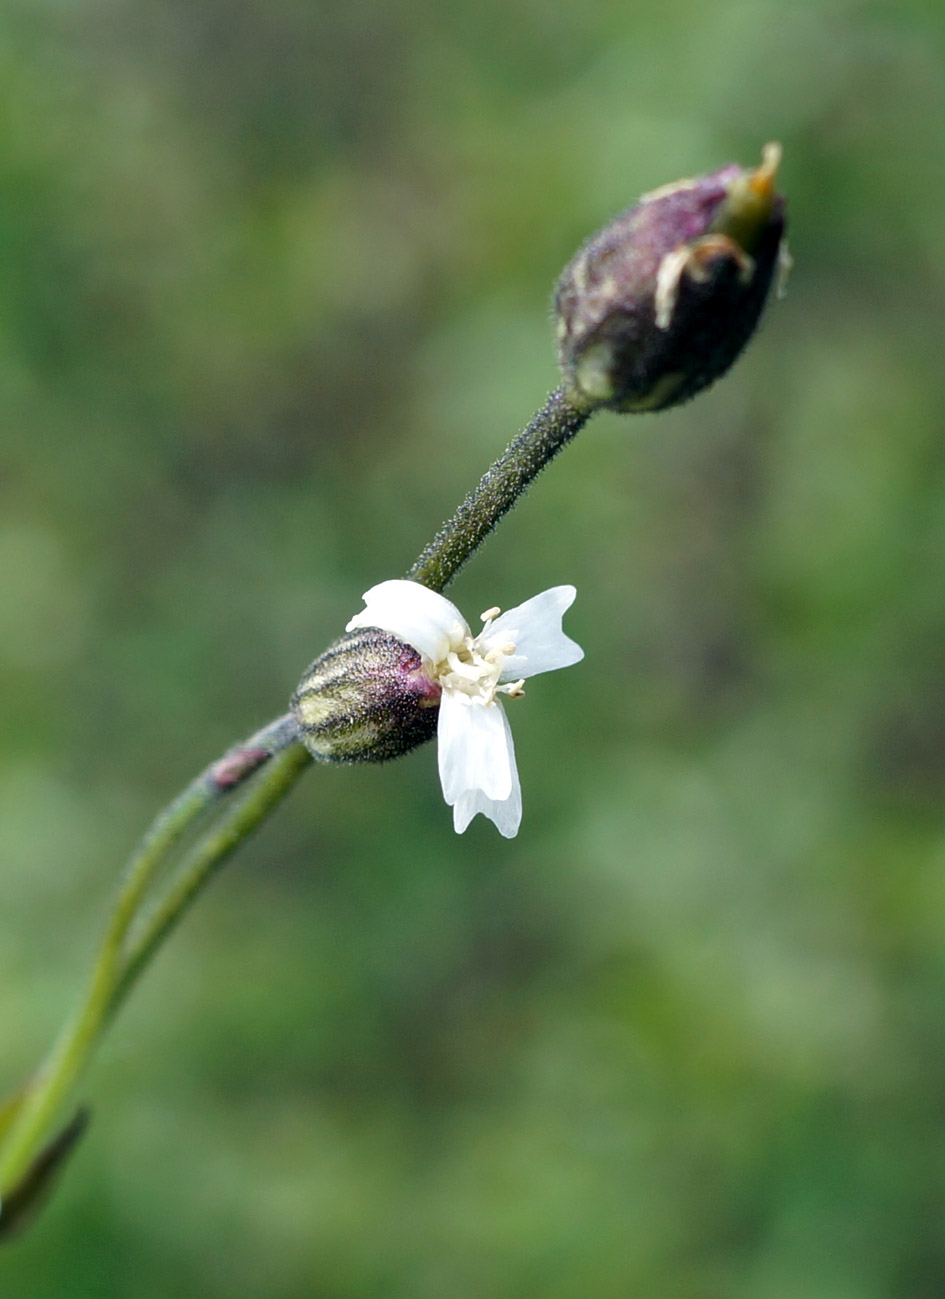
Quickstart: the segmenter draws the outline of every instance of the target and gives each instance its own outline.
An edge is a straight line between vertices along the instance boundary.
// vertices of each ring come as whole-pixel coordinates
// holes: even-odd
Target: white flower
[[[507,839],[516,835],[521,819],[521,794],[511,733],[499,696],[521,697],[525,678],[578,662],[584,655],[580,647],[562,632],[562,617],[577,595],[574,586],[555,587],[502,614],[497,607],[482,614],[483,629],[475,638],[457,608],[444,597],[419,584],[405,580],[389,580],[364,593],[365,609],[347,624],[347,631],[371,626],[389,632],[411,645],[423,658],[425,671],[442,687],[438,720],[438,766],[444,798],[454,811],[454,828],[461,834],[478,812],[490,818]]]

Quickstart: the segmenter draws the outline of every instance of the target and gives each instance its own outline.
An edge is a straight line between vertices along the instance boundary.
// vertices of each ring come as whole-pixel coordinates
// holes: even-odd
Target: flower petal
[[[514,748],[508,721],[502,708],[495,708],[501,717],[508,746],[511,780],[509,796],[504,799],[489,798],[481,789],[470,789],[461,794],[454,805],[454,828],[457,833],[463,833],[475,815],[481,813],[494,823],[504,837],[511,838],[516,835],[520,825],[522,813],[521,789],[514,754]]]
[[[562,616],[576,598],[576,588],[570,585],[562,585],[545,591],[500,615],[479,640],[486,647],[511,641],[516,644],[516,653],[505,659],[500,681],[505,682],[533,676],[540,673],[572,665],[584,657],[583,649],[562,632]]]
[[[493,822],[504,837],[510,839],[516,836],[521,822],[522,808],[520,787],[517,780],[512,794],[508,800],[500,801],[489,799],[479,791],[472,791],[462,796],[453,809],[455,833],[463,833],[476,815],[481,813]]]
[[[438,721],[438,766],[444,798],[449,805],[454,805],[464,793],[479,790],[489,799],[503,801],[509,797],[513,787],[514,749],[504,712],[498,703],[486,704],[482,699],[467,695],[460,691],[444,689],[441,697]]]
[[[469,628],[459,611],[449,600],[419,583],[396,579],[377,584],[364,593],[365,609],[347,622],[346,631],[370,627],[388,631],[407,643],[435,664],[443,660],[449,651],[458,647],[469,633]]]

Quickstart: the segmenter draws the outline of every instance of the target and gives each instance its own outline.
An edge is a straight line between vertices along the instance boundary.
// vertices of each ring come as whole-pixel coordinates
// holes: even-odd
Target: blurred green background
[[[344,1298],[940,1299],[945,1281],[945,15],[941,0],[668,0],[660,6],[601,0],[344,0],[3,0],[0,41],[0,1089],[31,1069],[73,1001],[119,866],[155,810],[225,746],[282,710],[303,669],[360,606],[360,592],[403,569],[556,380],[547,307],[553,280],[581,240],[642,191],[783,142],[796,274],[734,373],[688,407],[662,416],[595,418],[450,589],[468,614],[568,581],[580,592],[566,628],[587,650],[582,666],[538,680],[513,717],[526,806],[522,833],[508,844],[481,818],[459,839],[439,795],[432,745],[386,768],[314,768],[186,921],[127,1007],[84,1086],[96,1121],[37,1228],[0,1254],[2,1299]]]

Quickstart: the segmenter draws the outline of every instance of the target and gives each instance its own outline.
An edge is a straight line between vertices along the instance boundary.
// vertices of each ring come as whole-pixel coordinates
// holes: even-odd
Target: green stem
[[[104,1022],[122,964],[122,946],[143,897],[154,876],[187,829],[206,810],[293,739],[296,733],[290,714],[276,720],[206,769],[156,818],[140,846],[127,865],[82,1001],[73,1018],[67,1023],[32,1083],[0,1150],[0,1187],[5,1191],[17,1183],[71,1085],[76,1081]]]
[[[197,896],[235,850],[288,793],[303,770],[313,760],[301,743],[295,743],[271,762],[265,774],[228,815],[220,826],[206,835],[184,859],[166,893],[144,918],[127,943],[120,974],[113,988],[107,1011],[109,1018],[115,1013],[146,966]]]
[[[66,1026],[31,1086],[0,1150],[0,1188],[8,1192],[25,1175],[53,1117],[82,1070],[94,1045],[148,963],[214,873],[288,792],[312,758],[298,742],[293,716],[287,713],[211,765],[160,814],[129,863],[79,1009]],[[591,413],[573,404],[559,388],[494,464],[418,558],[406,576],[441,591],[547,463],[576,435]],[[147,889],[186,830],[208,809],[268,762],[270,767],[253,789],[195,844],[165,892],[135,930],[130,932]]]
[[[486,472],[475,490],[469,493],[452,517],[444,523],[407,573],[406,577],[437,591],[443,589],[544,467],[579,432],[590,416],[592,409],[577,406],[560,387],[552,392],[530,422]]]

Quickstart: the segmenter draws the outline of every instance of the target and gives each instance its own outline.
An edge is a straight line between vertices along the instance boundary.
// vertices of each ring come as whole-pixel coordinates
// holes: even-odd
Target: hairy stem
[[[143,897],[155,875],[187,829],[206,810],[296,738],[294,719],[288,714],[270,724],[207,768],[157,817],[127,865],[80,1006],[61,1033],[28,1090],[16,1118],[12,1121],[0,1154],[0,1188],[7,1191],[25,1171],[36,1148],[66,1094],[79,1075],[103,1025],[123,963],[123,944]]]
[[[130,936],[119,976],[113,987],[108,1009],[108,1017],[115,1013],[146,966],[198,895],[217,871],[239,846],[288,793],[312,758],[300,743],[294,743],[271,762],[266,772],[231,811],[220,825],[201,839],[181,864],[167,892],[142,919],[140,924]]]
[[[312,758],[300,743],[292,714],[284,715],[226,753],[192,782],[156,819],[127,866],[83,999],[33,1081],[0,1149],[0,1190],[9,1191],[24,1177],[60,1105],[79,1076],[101,1034],[159,948],[216,871],[286,795]],[[557,389],[442,527],[406,575],[438,592],[447,584],[547,463],[575,436],[591,413],[573,404],[561,389]],[[217,823],[196,842],[162,896],[134,927],[147,890],[185,832],[204,813],[268,763],[269,768],[243,800],[223,811]]]
[[[544,467],[580,431],[592,412],[573,403],[561,387],[552,392],[530,422],[486,472],[475,490],[469,493],[452,517],[444,523],[405,576],[438,592],[443,589]]]

